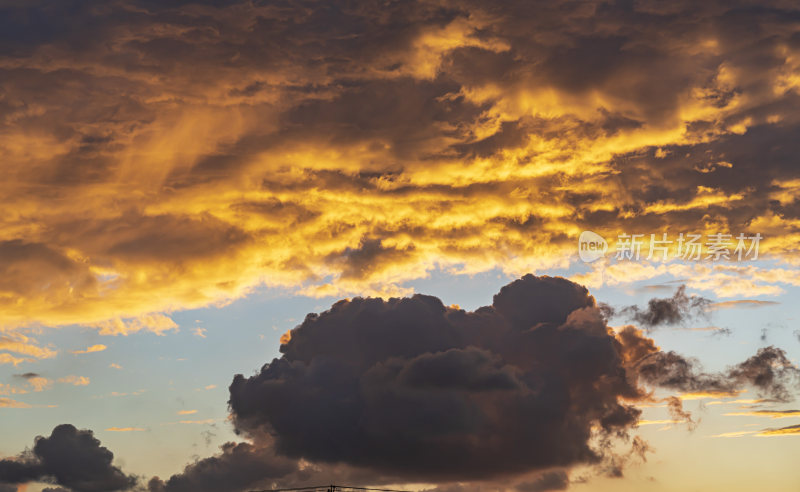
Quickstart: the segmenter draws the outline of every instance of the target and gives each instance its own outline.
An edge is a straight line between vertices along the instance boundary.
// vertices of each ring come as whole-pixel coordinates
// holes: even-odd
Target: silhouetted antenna
[[[272,489],[267,489],[256,491],[249,491],[252,492],[288,492],[292,491],[296,492],[303,491],[342,492],[349,490],[369,491],[378,492],[411,492],[408,491],[392,489],[370,488],[331,484],[331,485],[308,486],[304,487]]]

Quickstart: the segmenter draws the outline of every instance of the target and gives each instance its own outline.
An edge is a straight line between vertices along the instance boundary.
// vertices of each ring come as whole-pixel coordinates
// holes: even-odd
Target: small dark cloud
[[[730,336],[734,333],[733,332],[730,328],[724,327],[714,327],[716,328],[711,331],[711,336],[716,337],[726,337]]]
[[[653,298],[648,301],[646,308],[641,308],[637,306],[629,306],[617,311],[609,307],[605,308],[608,315],[617,316],[623,316],[649,329],[664,325],[676,325],[700,316],[707,315],[711,300],[695,295],[686,295],[686,285],[680,285],[672,297],[666,298]]]
[[[40,374],[31,372],[27,372],[27,373],[18,374],[14,374],[14,377],[28,380],[40,377]]]
[[[98,441],[90,430],[79,430],[68,424],[63,424],[54,428],[49,437],[37,437],[31,450],[23,453],[14,459],[0,459],[0,483],[24,484],[35,481],[48,482],[70,489],[74,492],[106,492],[131,489],[138,483],[135,477],[124,474],[118,467],[112,465],[114,455]]]
[[[682,400],[675,396],[666,397],[667,409],[670,415],[674,420],[685,423],[690,430],[694,430],[698,424],[693,419],[690,413],[684,410]]]

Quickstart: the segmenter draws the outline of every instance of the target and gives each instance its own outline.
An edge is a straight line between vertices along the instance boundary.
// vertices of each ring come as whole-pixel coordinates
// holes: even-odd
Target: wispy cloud
[[[651,420],[644,419],[638,421],[637,425],[640,426],[656,425],[675,424],[680,424],[686,422],[682,420],[673,419],[669,419]]]
[[[765,417],[774,419],[794,417],[800,417],[800,410],[751,410],[753,411],[739,412],[732,412],[723,414],[726,416],[742,416],[761,417]]]
[[[31,405],[21,402],[7,398],[0,398],[0,408],[30,408]]]
[[[800,436],[800,424],[794,425],[780,428],[766,429],[755,435],[761,437],[786,436]]]
[[[11,364],[16,366],[24,362],[32,362],[38,359],[46,359],[54,357],[57,353],[55,350],[45,347],[40,346],[36,340],[30,337],[20,333],[9,332],[0,334],[0,364]]]
[[[760,300],[745,299],[741,300],[736,300],[716,302],[709,305],[709,309],[713,310],[717,310],[733,308],[755,308],[772,306],[781,304],[775,301]]]
[[[90,346],[85,349],[80,350],[76,350],[71,353],[75,354],[83,354],[94,353],[104,351],[107,349],[107,346],[102,344],[96,344],[91,346]]]
[[[759,431],[734,431],[718,434],[707,436],[713,438],[736,438],[745,436],[752,435]]]
[[[82,376],[69,375],[58,379],[58,383],[70,384],[74,386],[86,386],[90,384],[90,378]]]

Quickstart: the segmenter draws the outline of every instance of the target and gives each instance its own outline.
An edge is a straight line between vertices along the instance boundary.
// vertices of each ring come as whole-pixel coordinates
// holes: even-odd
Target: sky
[[[799,490],[796,454],[800,440],[800,252],[800,11],[795,2],[773,1],[327,1],[0,0],[0,492],[230,492],[337,484],[435,492]]]

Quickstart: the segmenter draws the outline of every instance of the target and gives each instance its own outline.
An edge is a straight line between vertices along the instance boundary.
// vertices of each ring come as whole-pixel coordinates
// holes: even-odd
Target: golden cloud
[[[104,351],[108,348],[108,347],[102,344],[96,344],[91,346],[90,346],[85,349],[73,351],[73,354],[83,354],[94,353]]]
[[[590,4],[486,7],[478,3],[420,2],[419,8],[352,6],[335,22],[320,23],[308,12],[293,12],[252,4],[185,6],[180,17],[160,5],[114,17],[113,9],[78,8],[74,15],[94,19],[86,35],[97,41],[82,49],[32,36],[22,56],[0,56],[0,158],[5,176],[0,185],[0,327],[83,324],[109,335],[177,330],[168,312],[230,302],[265,284],[308,295],[407,294],[407,283],[437,269],[464,275],[499,268],[511,274],[567,267],[576,261],[576,237],[587,228],[611,239],[624,232],[763,233],[762,256],[792,261],[800,238],[800,196],[794,169],[799,121],[797,46],[776,16],[754,16],[761,29],[712,29],[724,16],[693,15],[651,26],[646,22],[623,26],[610,13]],[[738,265],[611,265],[583,275],[586,282],[623,282],[660,275],[698,274],[692,287],[727,296],[781,293],[781,284],[798,285],[797,265],[771,271]],[[0,362],[15,364],[40,355],[0,353]],[[743,57],[745,47],[760,56]],[[587,17],[596,29],[585,31]]]

